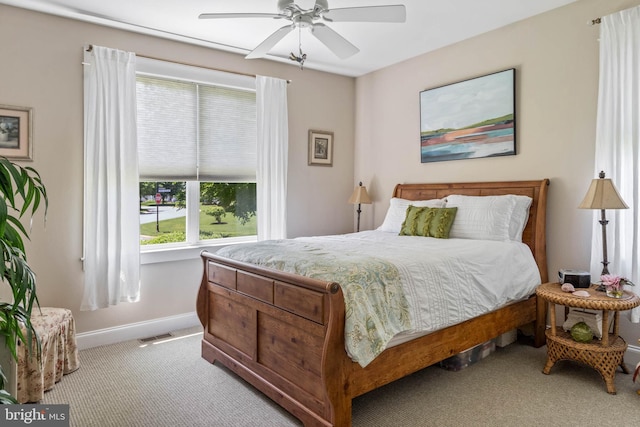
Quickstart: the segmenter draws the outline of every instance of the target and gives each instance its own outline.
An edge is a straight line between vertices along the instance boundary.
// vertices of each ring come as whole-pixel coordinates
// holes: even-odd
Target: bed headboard
[[[548,178],[543,180],[521,181],[488,182],[453,183],[397,184],[394,190],[393,197],[411,200],[423,200],[443,198],[451,194],[456,194],[476,196],[501,195],[507,194],[524,195],[531,197],[533,201],[530,209],[529,218],[523,233],[523,240],[531,249],[538,266],[543,284],[548,281],[548,276],[546,250],[546,218],[547,188],[550,182]]]

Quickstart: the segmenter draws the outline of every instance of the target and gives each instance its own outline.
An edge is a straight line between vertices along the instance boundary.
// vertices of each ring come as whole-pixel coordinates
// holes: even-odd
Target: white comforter
[[[320,238],[338,241],[349,240],[355,250],[388,260],[398,267],[410,309],[411,321],[415,332],[429,332],[444,328],[499,308],[510,302],[521,300],[533,294],[541,281],[538,268],[529,247],[525,243],[462,239],[441,239],[412,236],[399,236],[394,233],[373,230],[344,235],[328,236]]]

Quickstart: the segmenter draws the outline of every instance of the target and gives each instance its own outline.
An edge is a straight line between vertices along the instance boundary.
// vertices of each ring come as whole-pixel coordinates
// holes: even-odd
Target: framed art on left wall
[[[0,156],[8,158],[12,160],[33,160],[32,153],[33,150],[32,145],[32,108],[11,106],[7,105],[0,105]]]
[[[320,131],[314,130],[309,130],[308,165],[313,165],[332,166],[333,156],[333,132]]]

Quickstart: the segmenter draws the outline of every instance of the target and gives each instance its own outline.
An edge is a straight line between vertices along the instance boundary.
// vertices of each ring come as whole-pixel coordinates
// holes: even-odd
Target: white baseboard
[[[79,350],[136,339],[159,335],[173,331],[201,325],[196,313],[193,312],[184,314],[135,323],[115,327],[80,333],[76,335],[77,344]]]

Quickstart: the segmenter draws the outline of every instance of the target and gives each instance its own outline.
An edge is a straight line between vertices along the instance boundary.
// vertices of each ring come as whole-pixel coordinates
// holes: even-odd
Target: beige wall
[[[83,289],[82,254],[83,134],[82,117],[83,113],[82,50],[84,44],[102,45],[179,62],[293,80],[288,89],[290,144],[288,222],[289,237],[312,234],[353,232],[353,207],[346,202],[354,186],[353,161],[355,79],[311,70],[300,71],[296,66],[260,60],[246,60],[239,55],[94,25],[0,5],[0,104],[32,107],[34,111],[34,161],[22,164],[32,166],[40,172],[49,192],[50,208],[45,227],[40,214],[34,222],[32,240],[27,249],[28,258],[38,277],[38,293],[41,305],[67,307],[73,309],[79,333],[193,312],[201,273],[200,260],[144,265],[141,272],[142,296],[140,303],[126,304],[93,312],[78,311]],[[307,167],[307,133],[309,129],[334,131],[334,167]]]
[[[367,75],[357,79],[356,124],[356,153],[355,176],[363,179],[376,203],[363,209],[363,228],[377,227],[382,223],[394,185],[400,182],[440,182],[510,180],[550,178],[547,244],[550,278],[555,277],[559,268],[589,269],[591,225],[594,220],[593,213],[576,209],[594,175],[594,149],[598,78],[599,27],[585,24],[592,19],[640,4],[639,0],[581,0],[575,3],[421,56]],[[419,91],[501,70],[516,68],[517,156],[421,164],[419,154]],[[640,327],[625,321],[623,335],[630,344],[638,345]]]

